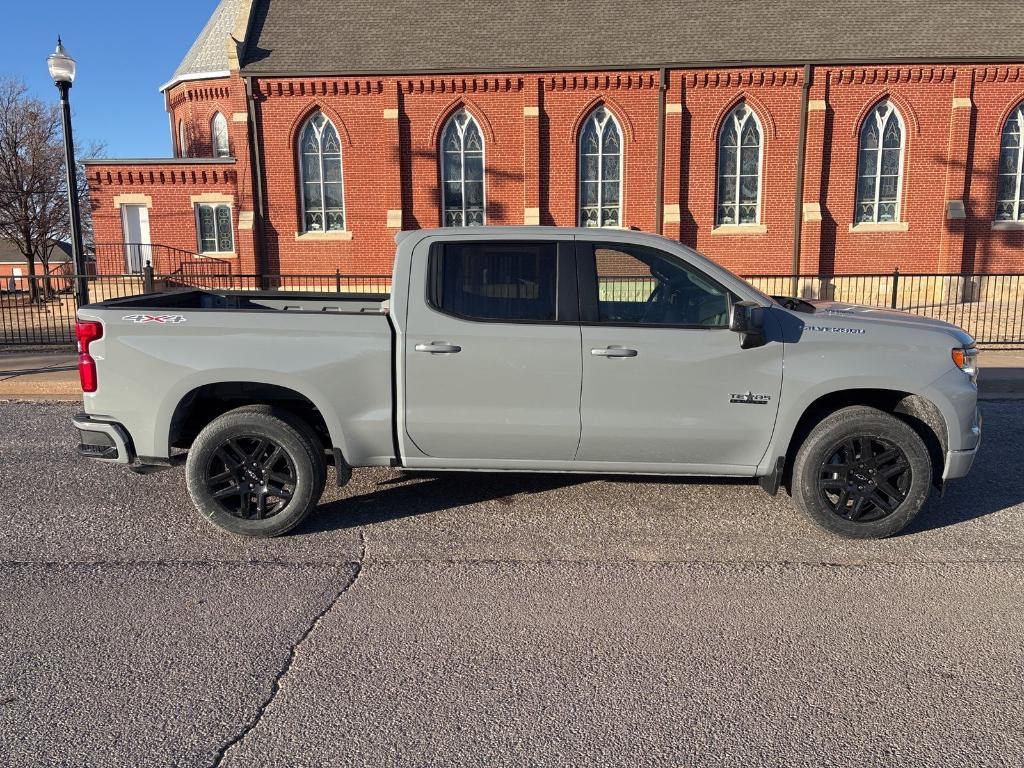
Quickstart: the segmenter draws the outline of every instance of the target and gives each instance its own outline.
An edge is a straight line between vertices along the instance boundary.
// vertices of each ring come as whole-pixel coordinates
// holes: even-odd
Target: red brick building
[[[387,273],[399,229],[480,223],[624,226],[662,233],[685,242],[742,274],[843,273],[901,270],[905,272],[1024,272],[1024,56],[1020,44],[1024,7],[1020,2],[778,2],[767,11],[749,2],[726,14],[719,3],[508,2],[468,3],[295,0],[223,0],[164,91],[175,157],[88,163],[96,243],[152,242],[152,249],[100,248],[101,271],[136,269],[148,257],[162,270],[191,252],[226,259],[237,273]]]

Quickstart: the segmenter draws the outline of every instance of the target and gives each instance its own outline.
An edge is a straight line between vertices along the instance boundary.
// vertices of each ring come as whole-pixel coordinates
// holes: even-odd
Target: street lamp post
[[[76,73],[76,63],[67,53],[59,36],[56,49],[47,59],[49,73],[59,91],[62,110],[62,121],[66,160],[66,169],[72,241],[72,256],[75,273],[79,276],[76,282],[76,296],[78,307],[89,303],[88,288],[82,237],[81,217],[77,189],[77,174],[74,150],[69,99],[69,92]]]

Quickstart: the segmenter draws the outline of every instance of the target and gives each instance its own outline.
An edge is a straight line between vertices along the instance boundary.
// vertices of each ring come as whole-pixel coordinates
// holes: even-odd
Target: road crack
[[[360,554],[351,578],[339,588],[325,607],[315,615],[301,635],[290,647],[288,657],[285,663],[272,680],[268,694],[258,707],[254,715],[242,728],[239,732],[219,748],[211,765],[215,768],[221,766],[231,751],[243,741],[260,723],[272,705],[282,687],[283,681],[293,666],[304,643],[318,627],[326,616],[331,612],[345,594],[355,586],[361,574],[366,558],[366,539],[364,533],[360,533]]]

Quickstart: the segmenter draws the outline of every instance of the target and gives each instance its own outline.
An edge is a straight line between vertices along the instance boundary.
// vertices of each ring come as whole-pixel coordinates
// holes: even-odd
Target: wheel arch
[[[825,417],[843,408],[853,406],[868,406],[896,416],[913,428],[926,444],[932,463],[934,482],[940,484],[949,442],[947,422],[939,406],[925,396],[896,389],[872,388],[857,388],[832,391],[822,394],[806,405],[784,444],[785,469],[783,482],[788,486],[791,480],[791,473],[796,453],[812,429]]]
[[[287,384],[245,379],[226,379],[206,382],[192,386],[175,398],[169,398],[168,407],[161,412],[163,428],[169,455],[171,448],[187,448],[201,429],[212,420],[225,412],[247,405],[273,405],[286,409],[306,421],[323,441],[326,449],[339,448],[345,453],[344,437],[332,411],[326,408],[324,399],[304,389]]]

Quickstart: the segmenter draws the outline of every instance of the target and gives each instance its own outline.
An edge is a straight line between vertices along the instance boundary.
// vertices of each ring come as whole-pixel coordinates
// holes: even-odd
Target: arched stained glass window
[[[484,140],[478,124],[468,111],[461,109],[452,115],[445,125],[441,138],[441,166],[444,227],[484,225],[485,218]]]
[[[900,220],[900,196],[901,192],[904,130],[901,117],[893,104],[888,101],[881,101],[864,119],[860,134],[855,223],[896,222]]]
[[[753,111],[745,103],[741,103],[732,110],[723,123],[719,137],[717,208],[717,225],[755,224],[759,223],[762,153],[762,134],[759,122]]]
[[[586,227],[621,226],[621,187],[622,149],[621,130],[612,113],[604,107],[597,107],[584,122],[579,139],[579,224]]]
[[[178,156],[183,158],[189,156],[187,141],[187,132],[184,120],[179,120],[178,125]]]
[[[1021,178],[1024,173],[1024,142],[1021,137],[1024,133],[1024,103],[1017,106],[1007,119],[1001,134],[995,221],[1024,221],[1024,185]]]
[[[212,144],[214,157],[229,157],[230,155],[227,121],[222,113],[218,112],[213,117],[211,121],[211,130]]]
[[[341,144],[336,128],[322,112],[316,112],[307,120],[300,133],[298,149],[299,155],[303,232],[343,231],[345,227]]]

